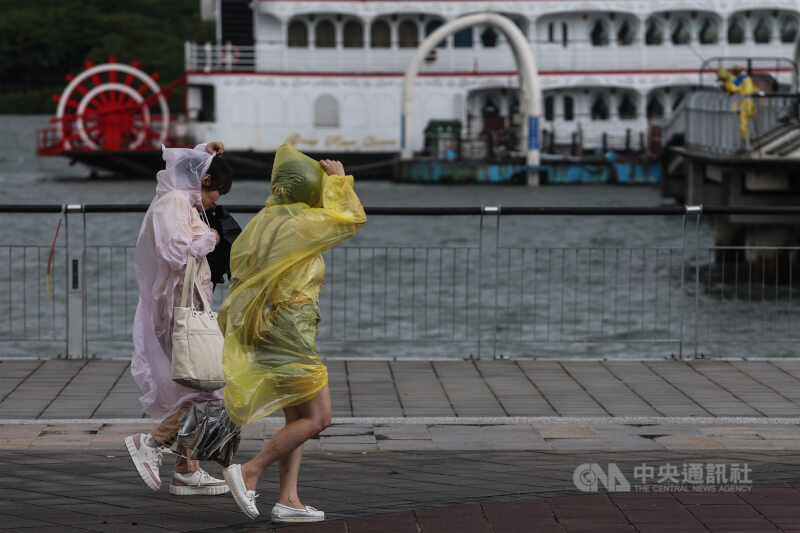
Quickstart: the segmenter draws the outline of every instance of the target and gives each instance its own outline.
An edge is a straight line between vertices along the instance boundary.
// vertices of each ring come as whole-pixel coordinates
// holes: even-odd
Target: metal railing
[[[661,142],[663,147],[679,134],[684,136],[685,145],[691,149],[704,151],[716,155],[729,155],[748,150],[770,134],[772,130],[798,117],[798,106],[800,102],[800,94],[757,94],[745,95],[733,94],[712,90],[692,92],[670,120],[662,124]],[[748,125],[746,138],[742,138],[740,127],[740,113],[744,107]]]
[[[798,355],[800,335],[796,328],[797,284],[800,247],[714,247],[701,242],[700,219],[728,215],[800,215],[800,207],[763,207],[755,208],[671,206],[646,208],[477,207],[471,208],[367,208],[371,220],[382,217],[429,217],[477,221],[477,231],[472,242],[371,246],[346,243],[324,253],[328,272],[321,298],[320,351],[327,356],[438,357],[656,356],[660,357]],[[145,205],[75,205],[67,206],[0,206],[0,214],[61,213],[67,223],[52,248],[39,245],[0,245],[0,285],[6,292],[0,303],[8,318],[0,323],[0,355],[61,355],[71,357],[126,355],[132,351],[131,328],[138,299],[131,244],[89,244],[86,239],[96,214],[143,213]],[[502,235],[514,217],[554,217],[660,217],[679,232],[680,242],[642,246],[534,246],[504,242]],[[258,206],[231,206],[232,213],[254,213]],[[215,306],[225,297],[224,285],[215,291]],[[45,281],[48,262],[52,270],[49,293]]]

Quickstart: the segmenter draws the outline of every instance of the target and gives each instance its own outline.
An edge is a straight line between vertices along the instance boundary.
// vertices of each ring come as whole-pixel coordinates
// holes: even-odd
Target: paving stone
[[[543,439],[579,438],[596,438],[597,434],[587,427],[570,425],[562,425],[551,425],[547,426],[543,425],[535,425],[533,426]]]
[[[724,449],[725,447],[711,438],[700,435],[667,435],[669,436],[659,437],[654,440],[668,449],[682,450],[711,449]]]

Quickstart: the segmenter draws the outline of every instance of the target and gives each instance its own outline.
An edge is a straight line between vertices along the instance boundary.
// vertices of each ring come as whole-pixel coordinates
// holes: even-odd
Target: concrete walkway
[[[327,511],[328,520],[321,524],[290,527],[289,531],[394,533],[559,531],[800,531],[800,360],[740,361],[350,361],[329,361],[335,424],[305,445],[300,494],[306,503]],[[270,469],[259,485],[259,506],[265,518],[250,522],[227,496],[178,498],[167,493],[172,460],[165,458],[160,493],[148,490],[138,477],[121,442],[127,434],[151,429],[153,423],[142,415],[126,361],[0,360],[0,531],[273,531],[267,514],[277,495],[277,469]],[[582,492],[575,481],[588,464],[610,473],[616,467],[630,484],[630,493],[608,492],[601,482],[596,487],[602,494]],[[237,460],[247,460],[281,425],[281,419],[271,417],[245,427]],[[712,477],[685,483],[692,468]],[[733,470],[747,469],[746,482],[733,477]],[[213,474],[220,475],[219,465],[203,465]]]
[[[707,360],[683,361],[587,361],[497,360],[397,361],[337,360],[328,362],[334,415],[344,417],[614,417],[635,416],[658,417],[800,417],[800,359],[776,359],[760,361],[729,361]],[[131,378],[128,362],[112,360],[0,360],[0,419],[105,418],[134,418],[143,416],[137,400],[139,393]]]
[[[349,451],[360,452],[426,450],[791,450],[800,451],[800,360],[746,361],[418,361],[357,361],[330,361],[329,368],[335,426],[307,445],[307,450],[327,452]],[[126,361],[8,360],[0,362],[0,424],[0,444],[5,447],[77,445],[105,447],[133,431],[150,428],[138,404],[138,393]],[[248,437],[265,439],[281,427],[282,418],[268,418],[244,428]],[[64,420],[72,422],[67,427],[57,425]]]

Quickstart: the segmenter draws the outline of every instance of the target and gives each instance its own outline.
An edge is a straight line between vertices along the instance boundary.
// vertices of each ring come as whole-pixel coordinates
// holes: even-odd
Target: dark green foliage
[[[124,64],[138,58],[141,69],[148,73],[159,72],[161,87],[183,75],[185,41],[214,41],[214,23],[199,20],[199,0],[130,0],[122,1],[100,0],[35,0],[23,2],[16,0],[0,0],[0,91],[0,113],[54,113],[56,105],[51,99],[52,94],[61,92],[66,85],[65,74],[79,74],[87,60],[97,63],[106,62],[109,56],[114,56]],[[176,91],[170,101],[172,112],[182,109],[182,91]]]

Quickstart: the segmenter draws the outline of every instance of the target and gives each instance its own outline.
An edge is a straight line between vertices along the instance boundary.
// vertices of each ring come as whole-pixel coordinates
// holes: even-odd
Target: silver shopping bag
[[[178,442],[184,447],[191,451],[189,458],[200,460],[212,460],[226,467],[230,465],[233,457],[239,446],[241,437],[241,428],[230,420],[223,405],[217,402],[209,401],[195,404],[182,414],[179,420]]]

